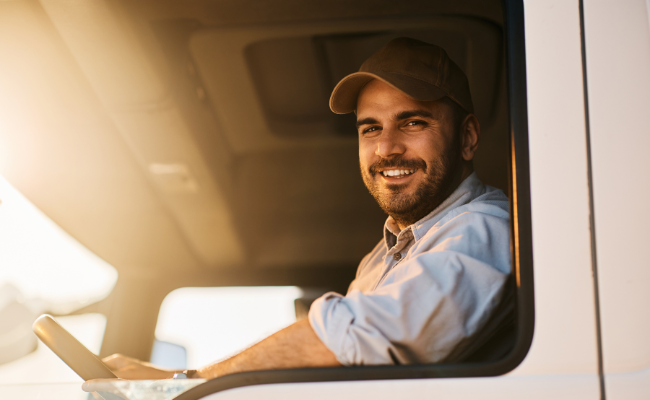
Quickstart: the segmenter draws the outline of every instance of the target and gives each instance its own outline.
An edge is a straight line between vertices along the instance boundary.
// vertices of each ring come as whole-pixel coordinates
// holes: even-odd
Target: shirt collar
[[[389,250],[394,247],[397,242],[397,238],[401,232],[400,228],[393,218],[389,216],[385,223],[384,230],[384,237],[386,246]]]
[[[387,248],[390,249],[397,243],[397,238],[402,234],[408,234],[404,231],[411,231],[416,241],[425,235],[427,231],[433,227],[438,222],[451,210],[470,201],[474,198],[478,196],[479,192],[483,192],[484,186],[473,171],[443,202],[430,213],[422,219],[400,231],[399,227],[393,218],[389,216],[385,222],[384,231],[384,237]]]

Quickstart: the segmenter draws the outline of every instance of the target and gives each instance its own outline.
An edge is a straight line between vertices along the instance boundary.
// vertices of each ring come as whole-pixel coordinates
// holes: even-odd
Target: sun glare
[[[109,294],[117,279],[117,273],[115,269],[77,242],[33,205],[4,179],[0,176],[0,264],[0,288],[7,285],[12,285],[20,291],[24,300],[30,300],[31,304],[42,303],[44,309],[35,311],[53,311],[65,313],[102,298]]]
[[[294,300],[302,295],[301,289],[294,287],[224,287],[222,288],[184,288],[173,291],[166,298],[161,306],[156,333],[157,339],[171,342],[184,346],[187,351],[187,367],[196,368],[226,357],[244,349],[271,334],[295,322]]]

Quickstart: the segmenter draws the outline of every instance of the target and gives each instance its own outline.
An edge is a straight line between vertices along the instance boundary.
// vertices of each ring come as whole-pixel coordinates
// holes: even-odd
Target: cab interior
[[[334,115],[328,108],[329,95],[336,83],[392,38],[406,36],[441,45],[467,74],[482,132],[475,168],[482,181],[509,193],[509,140],[503,18],[500,0],[309,1],[259,0],[117,0],[89,1],[30,0],[0,3],[0,81],[11,102],[2,106],[5,129],[0,136],[1,173],[35,205],[82,244],[117,269],[120,279],[107,299],[79,308],[75,313],[100,312],[108,318],[100,356],[118,353],[149,360],[159,307],[167,294],[180,287],[296,285],[315,295],[331,290],[345,293],[360,260],[381,238],[385,216],[365,188],[359,173],[354,115]],[[308,307],[309,297],[299,307]],[[19,114],[8,110],[30,110]]]

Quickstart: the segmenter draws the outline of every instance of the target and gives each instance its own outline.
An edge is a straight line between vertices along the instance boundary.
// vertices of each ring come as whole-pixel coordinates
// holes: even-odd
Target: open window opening
[[[191,81],[206,89],[208,110],[220,121],[220,135],[232,137],[230,143],[239,182],[227,177],[221,185],[235,188],[228,201],[234,202],[234,217],[240,222],[239,232],[250,252],[249,265],[267,270],[284,266],[282,284],[297,285],[307,294],[295,300],[297,316],[304,315],[316,293],[332,290],[344,292],[357,262],[375,239],[384,217],[375,212],[370,198],[352,189],[353,184],[362,189],[361,181],[341,183],[325,182],[322,187],[334,187],[360,199],[358,203],[341,207],[337,200],[313,187],[307,192],[303,187],[310,177],[324,172],[317,164],[328,157],[340,157],[342,165],[329,170],[331,176],[343,176],[346,170],[354,170],[356,138],[351,117],[331,114],[327,105],[328,94],[342,77],[357,70],[362,62],[390,39],[405,36],[440,44],[467,73],[483,132],[480,150],[475,161],[478,174],[483,181],[506,192],[510,200],[513,287],[501,306],[506,310],[485,329],[493,331],[477,341],[464,363],[261,371],[222,377],[191,390],[180,399],[252,384],[349,380],[485,376],[499,375],[512,370],[525,356],[531,341],[534,323],[526,103],[523,14],[521,1],[506,1],[502,5],[494,1],[492,18],[469,11],[469,4],[463,12],[402,15],[389,20],[377,18],[337,21],[335,29],[325,23],[249,28],[217,29],[196,24],[190,29],[168,21],[157,26],[160,37],[184,36],[175,43],[189,43],[189,49],[168,49],[168,55],[184,51],[183,67],[196,72]],[[316,222],[340,232],[347,227],[331,217],[337,213],[342,222],[350,212],[362,227],[352,233],[355,238],[373,238],[368,241],[333,238],[331,254],[323,255],[309,241],[309,233],[286,248],[291,232],[310,232],[309,228],[301,223],[323,217],[329,219]],[[277,217],[268,207],[251,202],[259,188],[269,189],[272,204],[285,203],[283,228],[270,220]],[[260,128],[266,147],[244,141],[246,129]],[[312,266],[315,277],[329,276],[327,282],[294,273],[288,265]],[[294,184],[283,180],[296,165],[303,165],[305,181]],[[340,280],[318,269],[329,263],[340,267]],[[247,103],[246,111],[255,121],[242,122],[241,107]],[[237,57],[217,57],[222,52],[236,50]],[[263,240],[270,235],[281,240],[270,245]],[[284,189],[282,196],[269,187],[273,185]],[[321,256],[320,263],[306,254]],[[227,75],[209,71],[229,71]]]

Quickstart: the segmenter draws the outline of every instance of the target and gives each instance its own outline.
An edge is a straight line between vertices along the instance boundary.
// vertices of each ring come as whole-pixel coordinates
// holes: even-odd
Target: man
[[[508,198],[500,191],[482,184],[474,173],[472,160],[478,147],[480,125],[474,113],[467,77],[440,47],[401,37],[390,42],[363,64],[359,72],[347,76],[334,88],[329,105],[335,113],[357,113],[360,167],[365,185],[389,217],[385,223],[384,238],[362,261],[346,296],[328,292],[311,305],[308,319],[297,322],[233,357],[186,373],[190,377],[213,378],[237,372],[267,369],[357,365],[424,363],[454,361],[485,323],[499,302],[510,267]],[[174,373],[124,356],[114,355],[103,360],[120,377],[130,379],[170,379]]]

